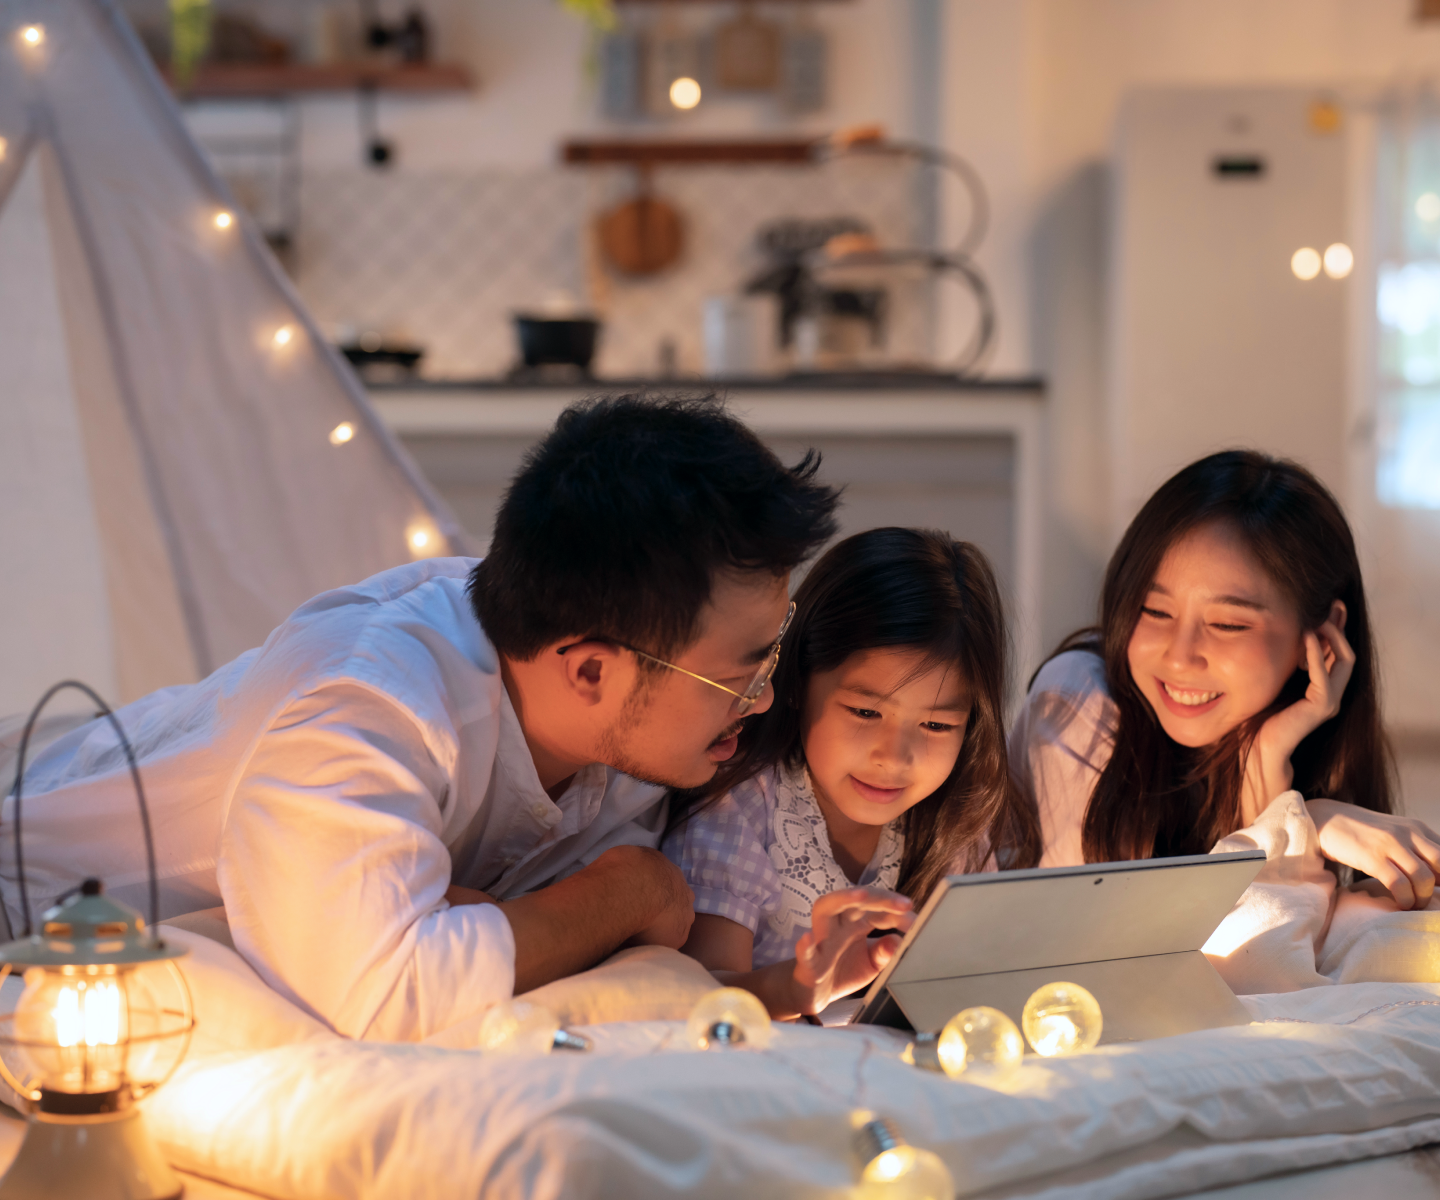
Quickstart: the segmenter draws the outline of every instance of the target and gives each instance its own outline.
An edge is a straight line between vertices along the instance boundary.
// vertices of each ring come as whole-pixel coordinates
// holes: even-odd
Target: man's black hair
[[[489,552],[470,575],[469,594],[476,614],[492,644],[505,656],[525,662],[564,637],[605,637],[626,643],[666,658],[690,643],[718,571],[783,573],[799,565],[833,535],[839,492],[816,481],[821,456],[813,450],[789,468],[714,397],[651,399],[628,395],[579,402],[564,410],[551,433],[529,452],[501,503]]]

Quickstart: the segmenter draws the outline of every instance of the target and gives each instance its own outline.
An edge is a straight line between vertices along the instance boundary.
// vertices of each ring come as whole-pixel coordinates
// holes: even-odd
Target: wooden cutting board
[[[596,223],[598,240],[603,257],[615,269],[627,275],[644,276],[659,272],[677,261],[683,249],[684,232],[682,216],[669,204],[643,190],[637,196],[600,215]]]

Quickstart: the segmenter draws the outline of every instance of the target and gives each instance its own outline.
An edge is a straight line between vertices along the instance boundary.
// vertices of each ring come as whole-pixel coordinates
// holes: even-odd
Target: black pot
[[[545,364],[567,364],[576,366],[588,373],[595,351],[600,322],[592,318],[557,319],[517,314],[514,318],[522,357],[526,366],[539,366]]]

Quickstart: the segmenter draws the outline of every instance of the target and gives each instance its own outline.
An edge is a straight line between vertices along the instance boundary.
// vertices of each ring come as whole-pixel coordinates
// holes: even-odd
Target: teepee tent
[[[290,611],[310,596],[416,557],[464,551],[461,529],[376,418],[354,376],[323,339],[257,231],[235,206],[191,139],[168,92],[112,0],[0,0],[0,715],[23,710],[55,679],[77,675],[119,702],[203,675],[261,640]]]

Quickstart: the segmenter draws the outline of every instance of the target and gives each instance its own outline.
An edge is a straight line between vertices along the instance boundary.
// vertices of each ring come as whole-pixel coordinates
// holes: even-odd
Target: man
[[[217,885],[237,948],[271,986],[349,1037],[420,1039],[511,995],[589,966],[629,941],[681,946],[692,918],[689,889],[655,847],[663,818],[662,787],[702,784],[733,751],[741,718],[768,707],[775,645],[788,611],[788,573],[832,534],[836,492],[815,482],[816,457],[789,469],[714,402],[615,399],[570,407],[526,461],[502,504],[487,558],[420,562],[314,598],[255,649],[201,683],[158,693],[120,712],[140,760],[154,817],[167,915],[214,905]],[[26,867],[45,899],[83,874],[105,875],[114,890],[139,901],[146,873],[122,755],[103,721],[63,737],[26,773]]]

